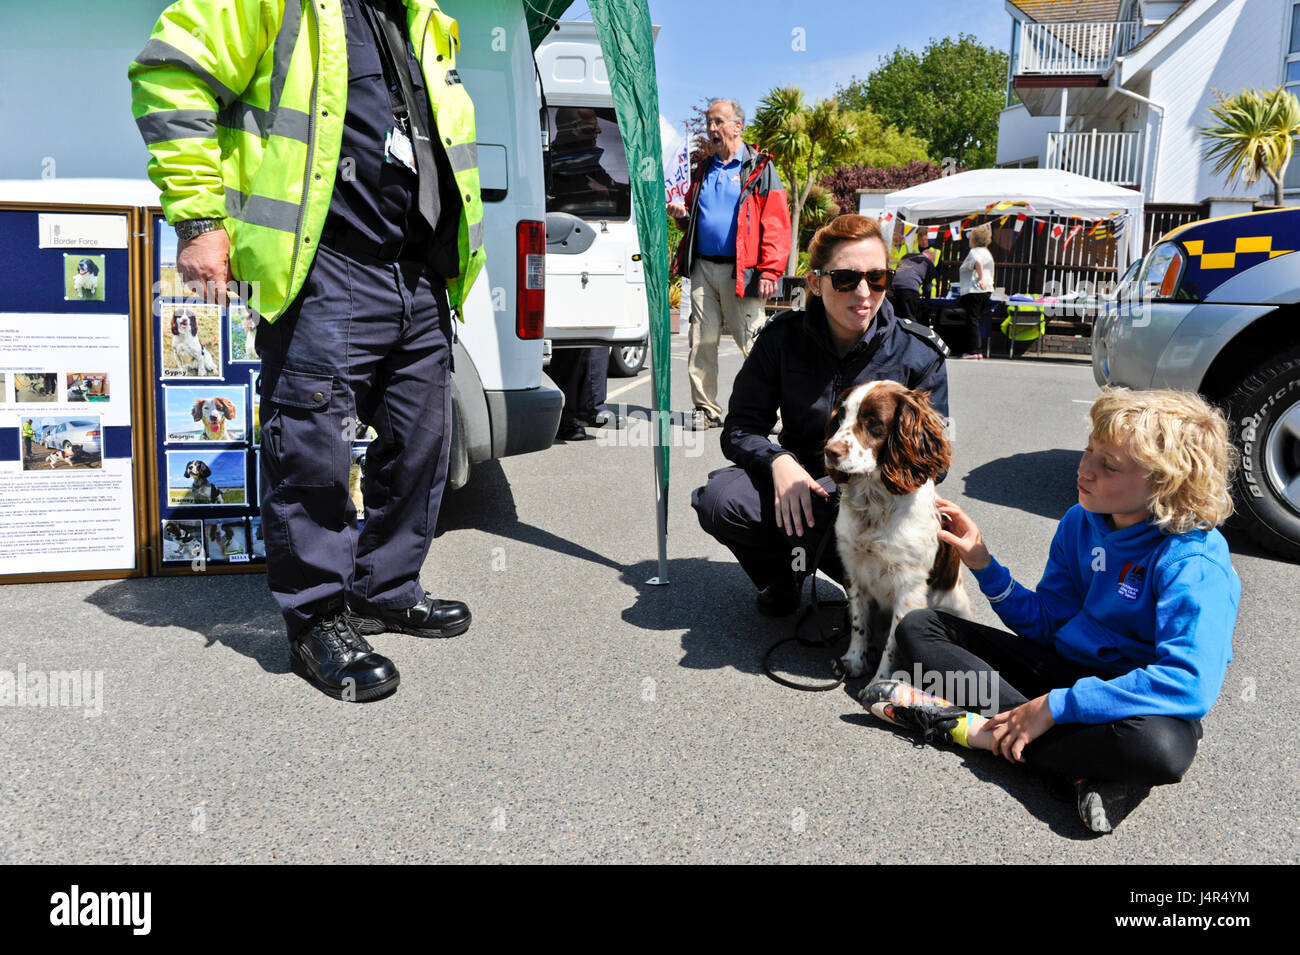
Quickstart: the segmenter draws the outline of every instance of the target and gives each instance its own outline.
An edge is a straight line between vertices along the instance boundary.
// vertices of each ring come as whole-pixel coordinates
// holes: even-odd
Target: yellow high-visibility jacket
[[[300,291],[318,244],[334,190],[346,108],[348,75],[346,34],[340,0],[177,0],[162,13],[144,49],[129,68],[134,116],[150,152],[149,176],[162,192],[163,208],[169,223],[198,218],[222,218],[231,241],[232,277],[253,284],[250,305],[267,321],[275,321]],[[459,275],[447,281],[450,305],[459,312],[484,262],[483,221],[473,105],[455,70],[459,41],[456,22],[429,0],[404,0],[413,52],[422,67],[434,119],[462,198],[458,237]]]

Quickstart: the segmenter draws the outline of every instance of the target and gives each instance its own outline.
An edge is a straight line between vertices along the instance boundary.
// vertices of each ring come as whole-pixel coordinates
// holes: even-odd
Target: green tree
[[[900,46],[864,79],[855,78],[835,92],[842,109],[853,110],[870,107],[884,123],[914,133],[929,145],[930,156],[939,161],[950,156],[960,165],[972,168],[991,167],[996,160],[998,116],[1004,105],[1008,59],[1005,53],[978,43],[974,37],[963,33],[955,39],[932,40],[920,54]]]
[[[842,165],[859,165],[877,168],[887,168],[904,165],[913,161],[926,161],[932,159],[927,142],[910,131],[901,131],[896,127],[888,125],[870,108],[848,110],[841,108],[841,113],[853,126],[857,135],[856,147]]]
[[[1214,173],[1226,173],[1229,184],[1241,179],[1249,188],[1266,175],[1273,183],[1275,205],[1283,205],[1283,179],[1293,151],[1295,137],[1300,134],[1300,102],[1295,95],[1280,87],[1272,90],[1243,90],[1232,97],[1216,91],[1216,103],[1208,108],[1216,123],[1198,130],[1206,140],[1205,158],[1215,161]]]
[[[857,133],[834,99],[819,101],[811,107],[805,106],[801,89],[787,86],[770,90],[760,104],[752,124],[757,146],[772,154],[782,178],[788,187],[793,240],[786,274],[793,274],[798,262],[800,223],[802,213],[823,174],[835,166],[843,163],[857,146]]]

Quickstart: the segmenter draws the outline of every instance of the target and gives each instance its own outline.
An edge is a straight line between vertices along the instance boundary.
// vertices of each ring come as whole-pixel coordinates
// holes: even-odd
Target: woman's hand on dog
[[[942,498],[937,498],[936,503],[943,522],[938,532],[939,540],[954,547],[963,563],[973,570],[981,570],[987,567],[991,561],[991,557],[984,543],[978,527],[972,519],[958,506],[952,502]]]
[[[1024,747],[1055,725],[1048,703],[1048,696],[1045,694],[1008,711],[997,714],[990,718],[985,730],[992,735],[992,752],[1014,762],[1025,762],[1022,755]]]
[[[810,528],[814,525],[810,491],[826,499],[830,496],[829,492],[810,476],[793,455],[783,454],[772,461],[772,474],[775,492],[776,523],[779,529],[797,536],[803,536],[805,525]]]
[[[190,240],[179,240],[177,255],[177,268],[183,283],[188,287],[193,287],[205,301],[225,305],[227,289],[231,280],[229,260],[230,243],[228,234],[221,228],[201,234]]]

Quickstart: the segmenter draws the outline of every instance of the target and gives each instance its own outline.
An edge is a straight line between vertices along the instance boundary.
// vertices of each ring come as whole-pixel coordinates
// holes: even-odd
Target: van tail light
[[[517,278],[516,287],[517,309],[517,335],[521,340],[542,339],[544,334],[545,264],[545,224],[539,221],[523,220],[517,224]]]

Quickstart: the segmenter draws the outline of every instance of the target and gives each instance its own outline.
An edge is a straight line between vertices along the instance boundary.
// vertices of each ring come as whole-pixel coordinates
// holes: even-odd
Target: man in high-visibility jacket
[[[179,0],[162,12],[149,41],[130,68],[135,118],[151,154],[148,173],[161,190],[163,209],[178,233],[177,266],[184,281],[200,283],[209,299],[222,300],[232,278],[260,318],[261,509],[269,584],[286,620],[293,669],[332,697],[360,701],[387,695],[399,685],[397,667],[370,647],[364,636],[388,630],[423,636],[455,636],[469,628],[470,612],[463,603],[433,599],[418,577],[432,538],[447,472],[450,437],[450,327],[485,259],[473,108],[455,68],[459,42],[456,24],[430,0],[226,0]],[[360,532],[348,490],[353,444],[369,424],[379,434],[364,454],[365,523]]]
[[[21,433],[24,444],[24,459],[32,457],[33,453],[32,448],[32,441],[35,435],[32,419],[24,419],[22,426]]]

